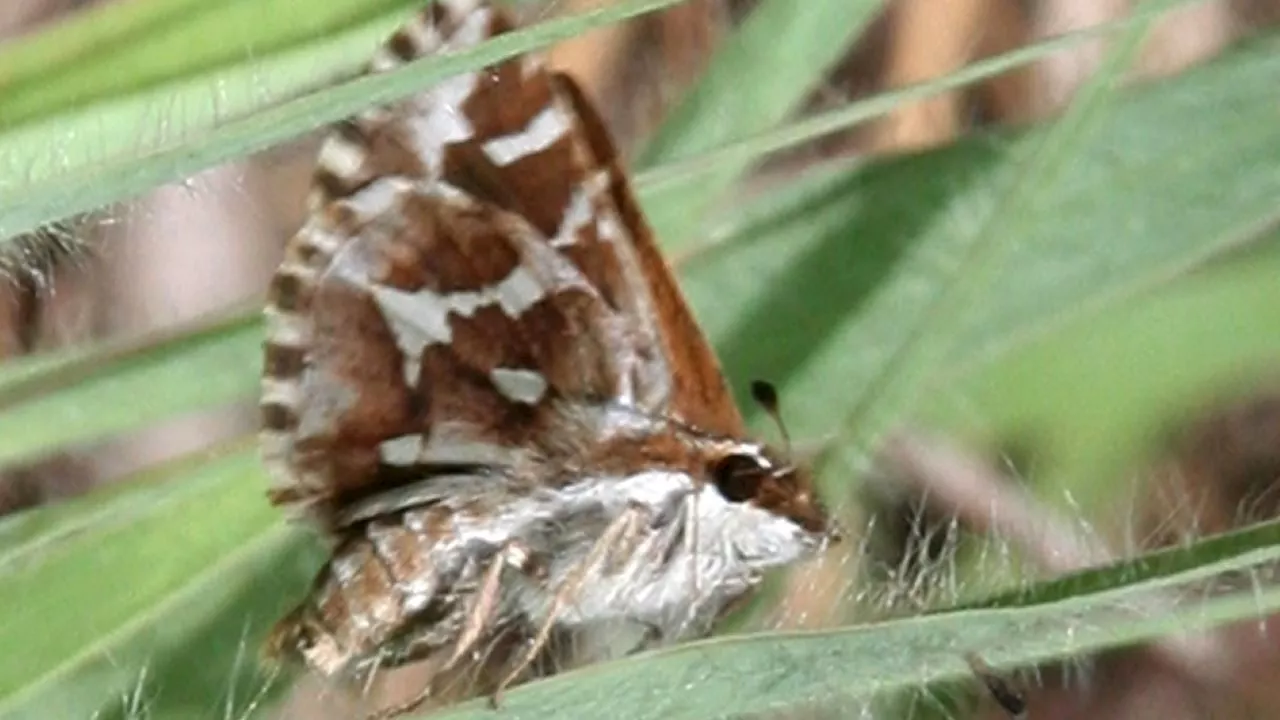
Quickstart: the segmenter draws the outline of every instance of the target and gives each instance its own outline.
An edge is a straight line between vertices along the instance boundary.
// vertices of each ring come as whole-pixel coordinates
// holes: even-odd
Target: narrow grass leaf
[[[0,91],[7,101],[0,108],[0,128],[9,128],[73,108],[127,96],[176,80],[205,75],[220,68],[254,63],[300,45],[333,38],[372,23],[388,31],[419,4],[421,0],[336,0],[304,7],[295,0],[226,0],[216,3],[181,0],[136,0],[92,7],[0,52]],[[362,57],[358,51],[316,65],[310,80],[322,79],[325,72],[357,69]],[[362,54],[366,55],[373,46],[370,42]]]
[[[161,184],[185,178],[213,165],[275,145],[376,104],[391,102],[460,72],[484,66],[616,22],[674,4],[677,0],[624,0],[599,10],[546,22],[495,39],[458,54],[423,59],[390,72],[360,78],[281,103],[284,91],[272,92],[255,104],[264,80],[276,74],[312,78],[335,61],[347,62],[353,49],[344,43],[367,47],[366,36],[340,34],[326,43],[310,45],[263,60],[252,59],[216,73],[184,78],[135,96],[114,99],[108,104],[54,116],[0,137],[0,155],[5,164],[1,177],[17,179],[0,183],[0,242],[67,217],[125,200]],[[91,127],[97,121],[108,130],[89,131],[82,147],[71,129]],[[221,96],[238,99],[235,115],[220,111]],[[65,159],[58,149],[73,140]],[[382,37],[382,27],[371,25]]]
[[[882,8],[881,0],[810,0],[801,12],[792,0],[764,0],[715,54],[711,65],[695,87],[685,96],[638,158],[637,167],[648,168],[692,156],[772,128],[794,113]],[[756,157],[736,157],[733,162],[718,164],[714,173],[705,174],[695,183],[688,183],[668,201],[651,210],[654,226],[660,229],[665,245],[678,251],[689,239],[713,201],[726,192]]]
[[[130,344],[56,364],[36,374],[19,371],[22,381],[0,382],[0,464],[32,459],[65,444],[88,441],[149,425],[184,412],[217,407],[235,400],[252,400],[255,377],[261,366],[261,330],[257,311],[201,324],[196,329]]]
[[[262,499],[265,485],[255,448],[231,448],[226,452],[173,464],[122,489],[108,500],[93,498],[33,513],[57,512],[56,522],[27,521],[23,531],[9,530],[0,536],[0,613],[7,619],[0,627],[0,646],[16,650],[0,657],[0,717],[90,717],[102,710],[120,711],[134,692],[152,706],[168,705],[200,711],[199,716],[224,716],[219,705],[232,677],[257,678],[256,645],[285,602],[301,592],[317,558],[281,526],[279,513]]]

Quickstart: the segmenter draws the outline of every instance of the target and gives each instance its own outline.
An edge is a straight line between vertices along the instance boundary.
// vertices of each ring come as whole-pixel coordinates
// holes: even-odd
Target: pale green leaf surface
[[[0,464],[30,458],[70,442],[80,442],[148,425],[169,416],[240,400],[252,400],[261,361],[261,328],[255,313],[251,316],[216,322],[206,329],[109,355],[83,357],[56,365],[33,376],[20,368],[21,381],[5,382],[0,378]],[[79,388],[73,392],[54,392],[54,388]]]
[[[1116,475],[1127,476],[1170,440],[1171,420],[1184,419],[1208,402],[1251,392],[1260,381],[1274,380],[1280,367],[1280,276],[1280,234],[1272,233],[1264,242],[1272,251],[1211,266],[1134,303],[1124,303],[1086,322],[1076,321],[982,368],[952,393],[942,393],[932,404],[933,421],[958,429],[972,426],[975,413],[982,415],[983,434],[1015,439],[1036,455],[1035,485],[1053,489],[1052,500],[1068,488],[1079,509],[1092,517],[1115,506]]]
[[[2,211],[26,218],[24,226],[0,225],[9,236],[96,206],[79,204],[69,212],[60,212],[44,198],[62,185],[81,181],[108,203],[129,197],[120,187],[104,182],[107,170],[127,177],[159,163],[162,155],[180,151],[186,154],[208,142],[207,134],[288,100],[331,79],[334,72],[323,69],[362,62],[394,26],[395,16],[345,30],[331,38],[202,74],[193,79],[173,82],[91,104],[77,104],[39,122],[32,122],[0,134],[0,157],[4,171],[0,184],[6,198]]]
[[[652,167],[705,152],[723,144],[769,130],[795,112],[881,9],[882,0],[808,0],[802,13],[792,0],[764,0],[718,50],[710,66],[693,89],[680,102],[639,157],[638,167]],[[685,246],[712,202],[727,191],[757,156],[719,164],[659,207],[650,209],[653,225],[661,231],[666,247],[677,250]]]
[[[985,218],[1000,188],[998,181],[1025,149],[1024,141],[976,138],[939,151],[877,163],[790,193],[726,233],[731,239],[686,267],[684,288],[738,387],[759,376],[783,384],[793,435],[814,437],[834,429],[849,407],[834,397],[856,399],[912,329],[917,315],[935,290],[936,277],[959,261],[969,231]],[[1012,251],[949,362],[958,370],[972,369],[974,362],[1059,325],[1060,321],[1155,284],[1236,243],[1248,240],[1279,211],[1273,198],[1280,196],[1280,123],[1269,122],[1276,109],[1266,89],[1280,73],[1276,42],[1268,39],[1169,82],[1145,88],[1115,102],[1090,142],[1078,149],[1059,181],[1045,192],[1020,244]]]
[[[832,707],[851,714],[879,694],[916,688],[925,683],[961,677],[968,672],[962,656],[965,651],[979,651],[988,662],[1024,664],[1211,627],[1226,621],[1262,616],[1280,609],[1280,587],[1221,581],[1213,594],[1194,589],[1194,583],[1260,571],[1280,556],[1274,523],[1228,548],[1214,547],[1221,555],[1213,559],[1191,547],[1183,568],[1110,589],[1081,593],[1055,601],[1005,609],[973,609],[926,615],[858,627],[800,633],[773,633],[724,638],[685,645],[555,677],[509,692],[502,711],[504,718],[593,718],[605,713],[619,720],[670,718],[721,718],[806,707]],[[445,720],[483,719],[493,713],[479,701],[453,711],[431,715]],[[1127,571],[1127,566],[1093,573],[1113,575]]]

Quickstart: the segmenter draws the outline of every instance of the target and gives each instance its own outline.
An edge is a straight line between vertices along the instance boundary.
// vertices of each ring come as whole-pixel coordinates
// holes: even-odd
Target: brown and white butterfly
[[[271,500],[303,511],[333,539],[332,555],[305,601],[279,623],[268,644],[269,655],[296,659],[325,675],[363,678],[378,669],[426,659],[434,674],[420,700],[495,694],[512,682],[703,633],[758,582],[762,572],[809,555],[834,537],[805,470],[750,438],[719,369],[645,223],[601,121],[572,81],[527,56],[456,77],[400,103],[368,111],[338,125],[321,150],[306,223],[292,240],[270,287],[262,400],[264,459],[275,481]],[[475,0],[439,0],[422,10],[378,51],[371,68],[379,72],[421,56],[460,51],[513,28],[509,17]]]

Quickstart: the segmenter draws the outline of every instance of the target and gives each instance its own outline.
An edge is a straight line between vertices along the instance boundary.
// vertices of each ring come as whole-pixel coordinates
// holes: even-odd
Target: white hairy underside
[[[560,632],[569,631],[574,647],[571,665],[625,655],[641,645],[661,644],[705,633],[728,604],[758,582],[763,571],[795,561],[817,547],[821,540],[788,520],[744,503],[729,503],[712,484],[698,483],[687,473],[651,469],[620,477],[588,477],[562,488],[540,490],[483,516],[458,511],[451,518],[451,532],[431,547],[431,564],[437,570],[400,589],[406,611],[412,613],[449,588],[440,586],[442,578],[451,577],[478,585],[487,563],[500,559],[503,549],[517,548],[513,556],[546,559],[545,575],[531,577],[514,564],[504,572],[497,612],[503,619],[522,618],[535,631],[549,619]],[[403,518],[405,527],[426,529],[426,511],[407,510]],[[613,533],[618,539],[609,541],[610,533],[629,523],[630,532]],[[376,525],[368,529],[376,545],[379,539]]]
[[[730,503],[710,484],[695,485],[691,476],[680,472],[652,471],[600,482],[592,480],[566,490],[562,499],[572,503],[581,502],[575,495],[594,492],[615,523],[630,512],[638,532],[620,542],[619,552],[612,556],[606,551],[593,563],[591,555],[600,532],[562,536],[546,583],[519,582],[515,588],[515,603],[529,618],[545,619],[552,609],[553,588],[571,586],[576,572],[588,567],[577,591],[570,593],[570,602],[555,610],[557,625],[586,634],[577,640],[614,656],[630,651],[626,638],[642,631],[648,638],[667,642],[705,633],[727,604],[754,585],[764,570],[795,561],[816,545],[817,539],[788,520],[743,503]],[[619,646],[612,646],[609,636],[618,633]],[[598,526],[606,520],[600,518],[585,524]]]

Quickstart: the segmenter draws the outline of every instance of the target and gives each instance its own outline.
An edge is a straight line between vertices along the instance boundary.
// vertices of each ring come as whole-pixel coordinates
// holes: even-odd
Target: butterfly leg
[[[670,542],[653,544],[650,561],[655,564],[668,565],[677,557],[686,558],[690,566],[688,581],[690,585],[690,598],[703,598],[701,575],[702,569],[699,561],[700,547],[699,533],[701,516],[699,512],[700,488],[696,486],[673,495],[671,499],[672,505],[664,510],[652,524],[654,528],[670,528]],[[697,613],[697,603],[692,603],[689,608],[689,615],[681,626],[687,627]]]
[[[699,535],[699,517],[698,506],[701,495],[700,491],[692,495],[691,505],[683,506],[688,509],[688,513],[685,517],[687,532],[689,554],[692,559],[692,570],[691,574],[692,590],[692,597],[702,597],[700,577],[700,565],[698,561]]]
[[[479,586],[469,599],[461,632],[448,659],[434,673],[438,675],[447,672],[481,639],[485,630],[491,627],[501,594],[501,583],[503,571],[508,568],[523,570],[527,564],[530,556],[527,547],[517,542],[510,542],[502,547],[491,559]],[[367,720],[388,720],[417,710],[431,698],[436,688],[429,682],[411,698],[370,715]]]
[[[480,638],[482,634],[492,623],[494,614],[501,596],[501,580],[504,569],[509,568],[523,570],[531,557],[528,550],[522,543],[512,542],[505,545],[491,560],[477,592],[473,594],[468,604],[465,621],[453,652],[441,670],[450,669]]]
[[[630,506],[608,525],[585,558],[572,568],[557,589],[547,610],[545,619],[524,655],[500,682],[490,697],[490,705],[496,709],[499,705],[502,692],[518,678],[536,659],[549,640],[562,608],[577,596],[594,569],[611,562],[618,549],[634,543],[636,534],[644,527],[647,511],[641,506]]]

